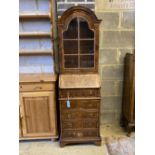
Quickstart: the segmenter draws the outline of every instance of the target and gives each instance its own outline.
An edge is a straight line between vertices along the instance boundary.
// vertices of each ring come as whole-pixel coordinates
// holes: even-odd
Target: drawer
[[[90,118],[94,119],[98,119],[99,113],[96,111],[90,111],[92,112],[88,111],[75,111],[77,112],[73,111],[67,110],[66,111],[62,111],[61,114],[61,116],[63,120],[72,119],[78,119],[76,118],[81,119],[92,119]]]
[[[62,101],[60,101],[61,110],[62,109],[67,109],[65,110],[69,109],[67,110],[76,109],[98,109],[99,107],[100,100],[70,100],[70,105],[68,108],[67,103],[67,99],[66,101],[64,100]]]
[[[51,83],[32,83],[34,84],[28,83],[30,84],[20,84],[20,85],[19,89],[21,93],[22,92],[25,91],[23,92],[28,91],[45,91],[48,90],[46,91],[53,90],[55,89],[55,84]]]
[[[62,137],[65,138],[80,138],[91,137],[95,137],[99,135],[99,133],[98,129],[90,129],[92,130],[85,129],[87,130],[63,130],[62,133]]]
[[[90,89],[61,89],[59,92],[60,99],[61,98],[67,98],[70,97],[68,98],[79,97],[100,97],[100,89],[98,88],[94,88]]]
[[[77,121],[73,120],[75,121],[71,120],[73,121],[66,121],[62,122],[62,128],[65,129],[71,129],[86,128],[98,128],[98,121],[96,120],[92,120],[88,119],[90,120]]]

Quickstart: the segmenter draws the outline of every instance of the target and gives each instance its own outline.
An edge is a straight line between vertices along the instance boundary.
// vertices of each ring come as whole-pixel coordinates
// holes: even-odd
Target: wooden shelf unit
[[[51,50],[20,50],[19,53],[19,55],[49,55],[53,56],[53,51]]]
[[[38,19],[36,18],[41,19],[50,19],[51,17],[50,13],[36,13],[30,12],[32,13],[21,13],[19,14],[19,18],[20,20],[25,19]]]
[[[20,127],[20,140],[39,139],[54,139],[58,138],[57,125],[56,104],[56,88],[55,90],[56,85],[57,75],[55,74],[20,74],[19,78],[20,80],[19,88],[20,94],[19,93],[20,99],[19,113]]]
[[[19,116],[19,140],[44,139],[58,139],[57,121],[56,100],[56,91],[57,75],[55,74],[41,73],[39,74],[20,74],[19,77],[20,81],[19,86],[20,95]],[[56,4],[54,0],[50,0],[50,9],[49,13],[35,12],[23,12],[19,14],[19,21],[39,21],[48,20],[52,25],[49,32],[19,32],[19,38],[24,38],[28,39],[35,38],[50,38],[51,41],[54,47],[50,50],[42,49],[34,49],[28,50],[30,49],[19,50],[19,56],[28,56],[35,55],[33,56],[43,55],[47,55],[54,56],[53,51],[57,52],[57,46],[56,39],[54,41],[52,36],[56,36],[54,38],[57,38],[56,25]],[[35,105],[37,108],[33,108]],[[33,111],[31,114],[31,109]],[[26,116],[29,115],[29,117]],[[33,122],[30,121],[33,120]],[[37,109],[37,113],[36,110]]]
[[[51,37],[52,36],[51,33],[47,32],[20,32],[19,35],[20,38],[23,37],[21,38],[26,37],[26,38],[29,37]]]

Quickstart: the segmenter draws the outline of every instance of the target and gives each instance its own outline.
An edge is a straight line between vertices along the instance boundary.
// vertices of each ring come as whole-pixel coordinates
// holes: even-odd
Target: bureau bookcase
[[[60,146],[72,143],[94,143],[97,145],[101,145],[100,130],[99,132],[100,122],[100,86],[101,88],[99,73],[98,75],[99,39],[99,25],[101,21],[97,19],[96,15],[92,11],[87,8],[80,6],[76,6],[66,10],[58,21],[59,41],[59,62],[60,66],[59,85],[59,99],[60,121]]]

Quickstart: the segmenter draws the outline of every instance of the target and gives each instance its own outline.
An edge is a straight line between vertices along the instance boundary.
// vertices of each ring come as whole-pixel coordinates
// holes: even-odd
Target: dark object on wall
[[[71,8],[64,12],[64,13],[58,22],[59,38],[59,54],[60,66],[59,87],[60,121],[60,126],[61,130],[60,135],[60,146],[72,143],[94,143],[97,145],[101,145],[100,131],[99,133],[100,121],[99,117],[100,115],[100,86],[101,88],[100,79],[98,73],[99,32],[99,26],[100,22],[92,11],[87,8],[81,6],[77,6]]]
[[[134,54],[131,54],[127,53],[125,57],[124,74],[124,81],[123,94],[122,111],[122,122],[121,122],[124,127],[127,129],[129,136],[131,132],[134,128],[135,126],[135,58]]]

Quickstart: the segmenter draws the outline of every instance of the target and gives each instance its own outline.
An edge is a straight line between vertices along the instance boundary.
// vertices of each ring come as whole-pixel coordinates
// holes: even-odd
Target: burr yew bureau
[[[59,60],[60,64],[59,87],[59,99],[60,121],[60,146],[72,143],[94,143],[99,146],[101,142],[99,127],[100,127],[100,87],[101,87],[100,78],[98,72],[98,61],[99,53],[98,55],[99,45],[99,25],[101,21],[97,19],[96,15],[92,11],[87,8],[80,6],[76,6],[66,10],[58,21],[59,39]]]

